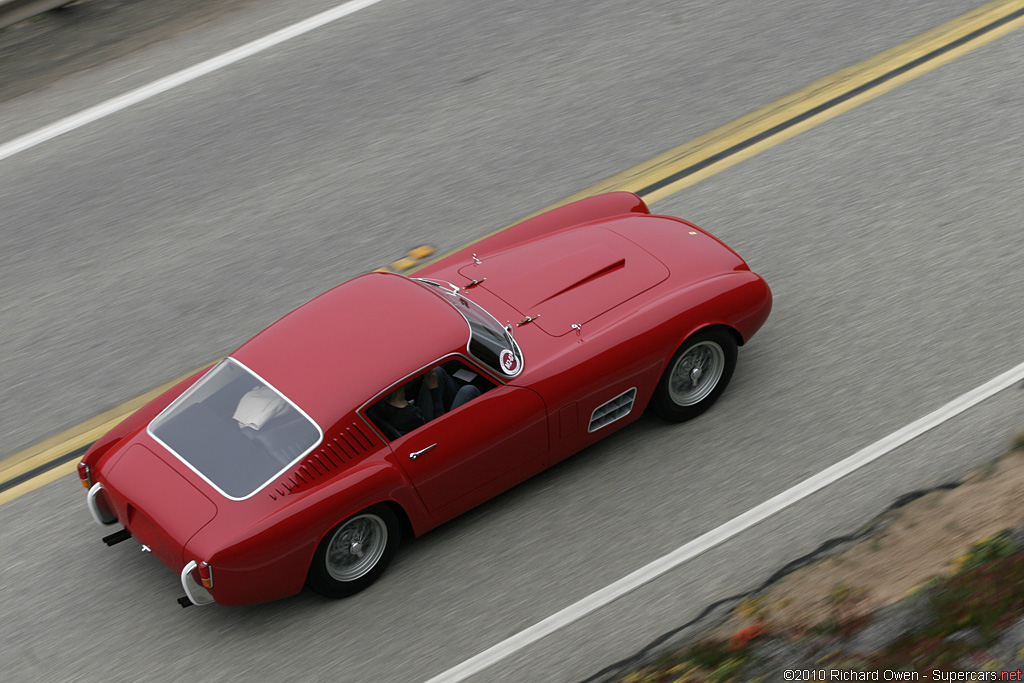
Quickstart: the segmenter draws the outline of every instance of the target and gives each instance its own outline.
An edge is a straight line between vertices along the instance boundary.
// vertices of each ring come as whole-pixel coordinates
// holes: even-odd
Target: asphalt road
[[[1024,34],[1019,31],[655,205],[656,211],[685,216],[724,238],[770,281],[777,301],[773,317],[742,354],[734,383],[714,412],[680,428],[648,419],[409,546],[379,585],[354,599],[335,604],[308,595],[252,609],[178,609],[176,578],[128,543],[107,550],[85,511],[82,488],[68,477],[0,507],[4,577],[0,591],[0,658],[3,680],[174,681],[199,675],[206,680],[423,681],[639,567],[1019,363],[1024,329],[1024,273],[1018,226],[1024,200],[1023,92],[1016,67],[1024,54]],[[0,162],[4,249],[0,256],[0,382],[9,396],[0,420],[7,455],[222,354],[294,306],[345,278],[376,267],[425,242],[450,249],[973,8],[967,2],[778,2],[652,3],[592,2],[494,4],[388,1],[119,114]],[[707,602],[743,589],[829,536],[857,526],[903,491],[943,481],[1000,452],[1021,422],[1020,392],[1002,394],[864,471],[476,677],[474,681],[571,681],[583,678],[695,614]],[[75,75],[67,75],[0,105],[0,142],[329,6],[299,1],[254,4]]]
[[[201,3],[185,0],[162,0],[158,2],[146,2],[135,0],[82,0],[54,11],[45,12],[0,31],[0,101],[4,101],[45,87],[68,76],[129,55],[145,47],[221,18],[235,11],[253,4],[254,0],[205,0]]]

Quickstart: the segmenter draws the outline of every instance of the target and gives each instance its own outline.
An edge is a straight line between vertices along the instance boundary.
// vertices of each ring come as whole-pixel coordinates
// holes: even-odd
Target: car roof
[[[470,335],[468,324],[455,308],[424,286],[394,273],[373,272],[356,278],[333,288],[280,319],[241,347],[232,355],[293,401],[326,430],[385,388],[447,354],[465,351]]]

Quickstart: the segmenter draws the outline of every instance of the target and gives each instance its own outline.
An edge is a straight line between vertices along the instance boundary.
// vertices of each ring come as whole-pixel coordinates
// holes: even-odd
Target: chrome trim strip
[[[198,567],[196,560],[191,560],[183,569],[180,576],[182,585],[189,600],[194,605],[203,605],[212,603],[215,600],[208,590],[195,581],[192,575],[192,571]]]
[[[114,524],[119,520],[111,513],[109,521],[105,521],[102,511],[99,508],[96,498],[103,488],[100,482],[96,482],[89,490],[87,497],[87,504],[91,515],[96,523],[101,526],[108,526]]]

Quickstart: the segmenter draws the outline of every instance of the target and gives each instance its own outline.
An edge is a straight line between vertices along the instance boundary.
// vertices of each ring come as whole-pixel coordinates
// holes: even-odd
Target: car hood
[[[217,515],[217,506],[212,500],[145,445],[136,442],[129,445],[104,473],[104,486],[118,511],[119,519],[130,533],[168,567],[179,569],[184,565],[183,550],[189,539]]]
[[[573,323],[582,325],[665,280],[669,274],[668,268],[650,253],[622,235],[603,226],[592,225],[559,233],[494,254],[459,268],[459,274],[501,299],[523,316],[534,318],[534,324],[551,336],[562,336],[571,331]]]

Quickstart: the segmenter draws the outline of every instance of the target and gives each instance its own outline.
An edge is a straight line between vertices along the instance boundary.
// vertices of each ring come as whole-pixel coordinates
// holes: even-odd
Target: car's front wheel
[[[720,328],[709,328],[693,335],[684,342],[673,356],[652,397],[650,406],[655,413],[667,420],[681,422],[695,418],[707,410],[723,393],[735,369],[737,358],[737,345],[735,337],[729,330]]]
[[[377,505],[352,516],[336,526],[325,536],[317,550],[307,580],[308,585],[317,592],[330,598],[341,598],[353,595],[368,587],[383,573],[396,551],[400,541],[400,526],[394,513],[387,505]]]

